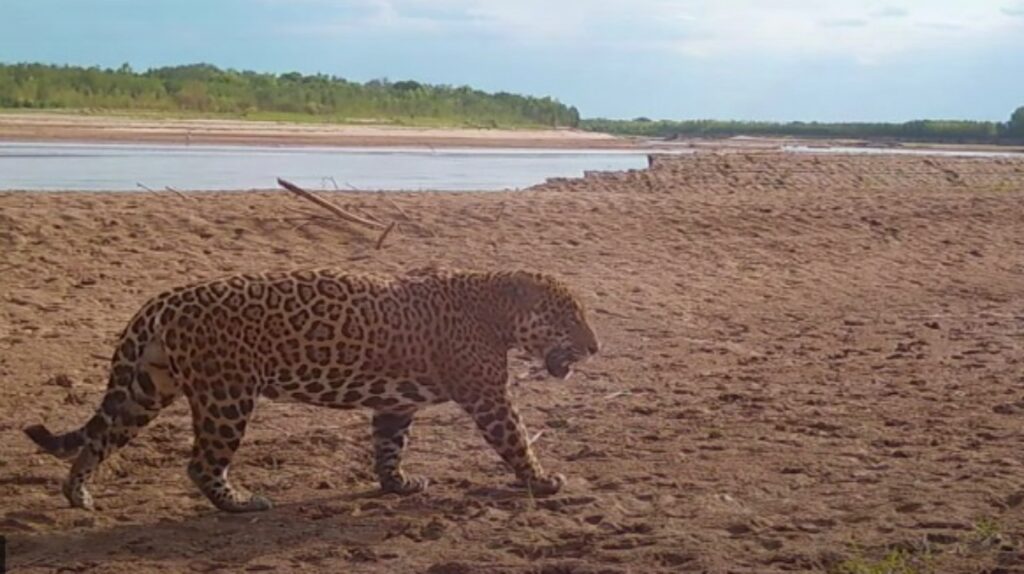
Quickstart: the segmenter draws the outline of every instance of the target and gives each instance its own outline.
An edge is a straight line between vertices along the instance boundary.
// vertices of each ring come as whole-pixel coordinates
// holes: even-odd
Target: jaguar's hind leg
[[[93,499],[87,488],[87,482],[100,464],[119,448],[124,446],[158,415],[162,407],[171,402],[176,395],[176,389],[167,372],[152,365],[143,364],[136,368],[125,365],[115,366],[111,375],[111,383],[100,407],[84,428],[84,443],[73,464],[67,480],[63,486],[63,493],[72,506],[89,509],[93,508]]]
[[[256,401],[255,383],[246,386],[217,382],[196,381],[194,385],[185,387],[192,409],[195,437],[192,458],[188,468],[189,476],[211,502],[219,509],[230,512],[247,512],[267,510],[272,507],[271,501],[263,496],[243,493],[228,480],[228,470],[234,455],[241,443]]]
[[[375,456],[375,468],[382,490],[402,494],[410,494],[422,491],[427,487],[429,481],[425,478],[405,475],[401,467],[401,458],[409,439],[409,434],[413,413],[399,414],[377,412],[372,420]]]

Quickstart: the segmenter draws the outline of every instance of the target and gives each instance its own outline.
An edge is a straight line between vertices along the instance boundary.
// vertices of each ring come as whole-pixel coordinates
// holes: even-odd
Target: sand
[[[378,252],[374,236],[346,226],[296,219],[308,206],[284,192],[164,194],[128,193],[2,193],[0,197],[0,528],[16,572],[573,572],[820,572],[902,556],[925,572],[1014,572],[1024,568],[1024,457],[1024,161],[1003,159],[704,154],[660,159],[651,170],[558,181],[519,193],[331,193],[332,201],[401,224]],[[556,273],[580,290],[604,348],[567,383],[533,375],[529,365],[514,360],[515,394],[546,468],[569,476],[568,488],[554,497],[533,499],[509,486],[510,476],[464,415],[449,404],[422,413],[415,428],[407,467],[434,480],[429,492],[411,497],[379,496],[371,476],[367,415],[262,401],[233,471],[236,481],[277,500],[270,513],[237,516],[216,512],[189,483],[184,470],[191,442],[187,406],[179,401],[108,463],[92,488],[101,511],[70,510],[59,493],[67,465],[36,451],[19,429],[37,421],[62,430],[84,422],[102,395],[112,342],[131,314],[149,296],[181,282],[243,271],[332,264],[356,271],[394,272],[431,263],[480,269],[526,267]]]
[[[0,141],[60,141],[81,142],[259,145],[347,146],[355,147],[404,146],[577,149],[629,149],[641,145],[638,141],[609,135],[570,129],[520,129],[426,128],[365,124],[330,124],[218,119],[187,119],[92,115],[47,112],[19,113],[0,113]]]

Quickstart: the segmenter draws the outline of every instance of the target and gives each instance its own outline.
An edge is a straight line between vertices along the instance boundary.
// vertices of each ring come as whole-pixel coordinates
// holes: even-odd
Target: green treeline
[[[116,70],[35,64],[0,64],[0,108],[26,108],[149,112],[175,114],[225,115],[257,119],[283,119],[297,121],[366,121],[406,124],[487,127],[578,127],[591,131],[656,138],[754,136],[787,136],[997,143],[1024,140],[1024,105],[1014,112],[1008,122],[921,120],[899,123],[750,122],[707,120],[613,120],[600,118],[581,120],[577,109],[547,97],[538,98],[501,92],[492,94],[465,87],[423,84],[415,81],[376,80],[360,83],[329,75],[273,74],[221,69],[205,64],[158,68],[136,73],[126,63]]]
[[[587,130],[621,135],[642,136],[655,138],[757,136],[791,136],[845,138],[886,138],[905,140],[962,142],[996,142],[1024,138],[1024,105],[1015,111],[1008,122],[963,121],[957,120],[918,120],[901,123],[842,123],[790,122],[786,123],[701,120],[674,121],[666,120],[655,121],[645,118],[630,120],[587,119],[580,121],[580,127]]]
[[[577,110],[550,98],[536,98],[501,92],[492,94],[469,88],[422,84],[414,81],[375,80],[364,83],[353,82],[335,76],[288,73],[279,75],[221,69],[205,64],[158,68],[138,73],[125,64],[117,70],[34,64],[0,65],[0,108],[83,109],[236,115],[257,118],[317,119],[329,121],[368,120],[398,123],[468,125],[485,127],[576,126],[580,120]]]

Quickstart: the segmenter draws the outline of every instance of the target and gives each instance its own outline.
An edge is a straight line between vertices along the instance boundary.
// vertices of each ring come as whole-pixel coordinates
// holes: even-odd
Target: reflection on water
[[[580,177],[584,171],[625,170],[647,167],[646,152],[639,150],[438,149],[420,148],[338,148],[187,145],[27,143],[0,143],[0,190],[137,190],[139,184],[155,189],[171,188],[189,190],[272,188],[278,176],[314,189],[414,190],[492,190],[528,187],[551,177]]]

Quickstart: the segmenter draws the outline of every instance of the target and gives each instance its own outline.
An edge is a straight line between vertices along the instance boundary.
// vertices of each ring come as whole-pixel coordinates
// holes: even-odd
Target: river
[[[647,164],[645,150],[577,150],[405,148],[341,148],[143,144],[13,143],[0,141],[0,190],[93,190],[130,191],[145,186],[152,189],[207,190],[234,190],[275,187],[277,176],[314,189],[411,190],[494,190],[526,188],[552,177],[580,177],[586,170],[622,170],[644,168]]]

